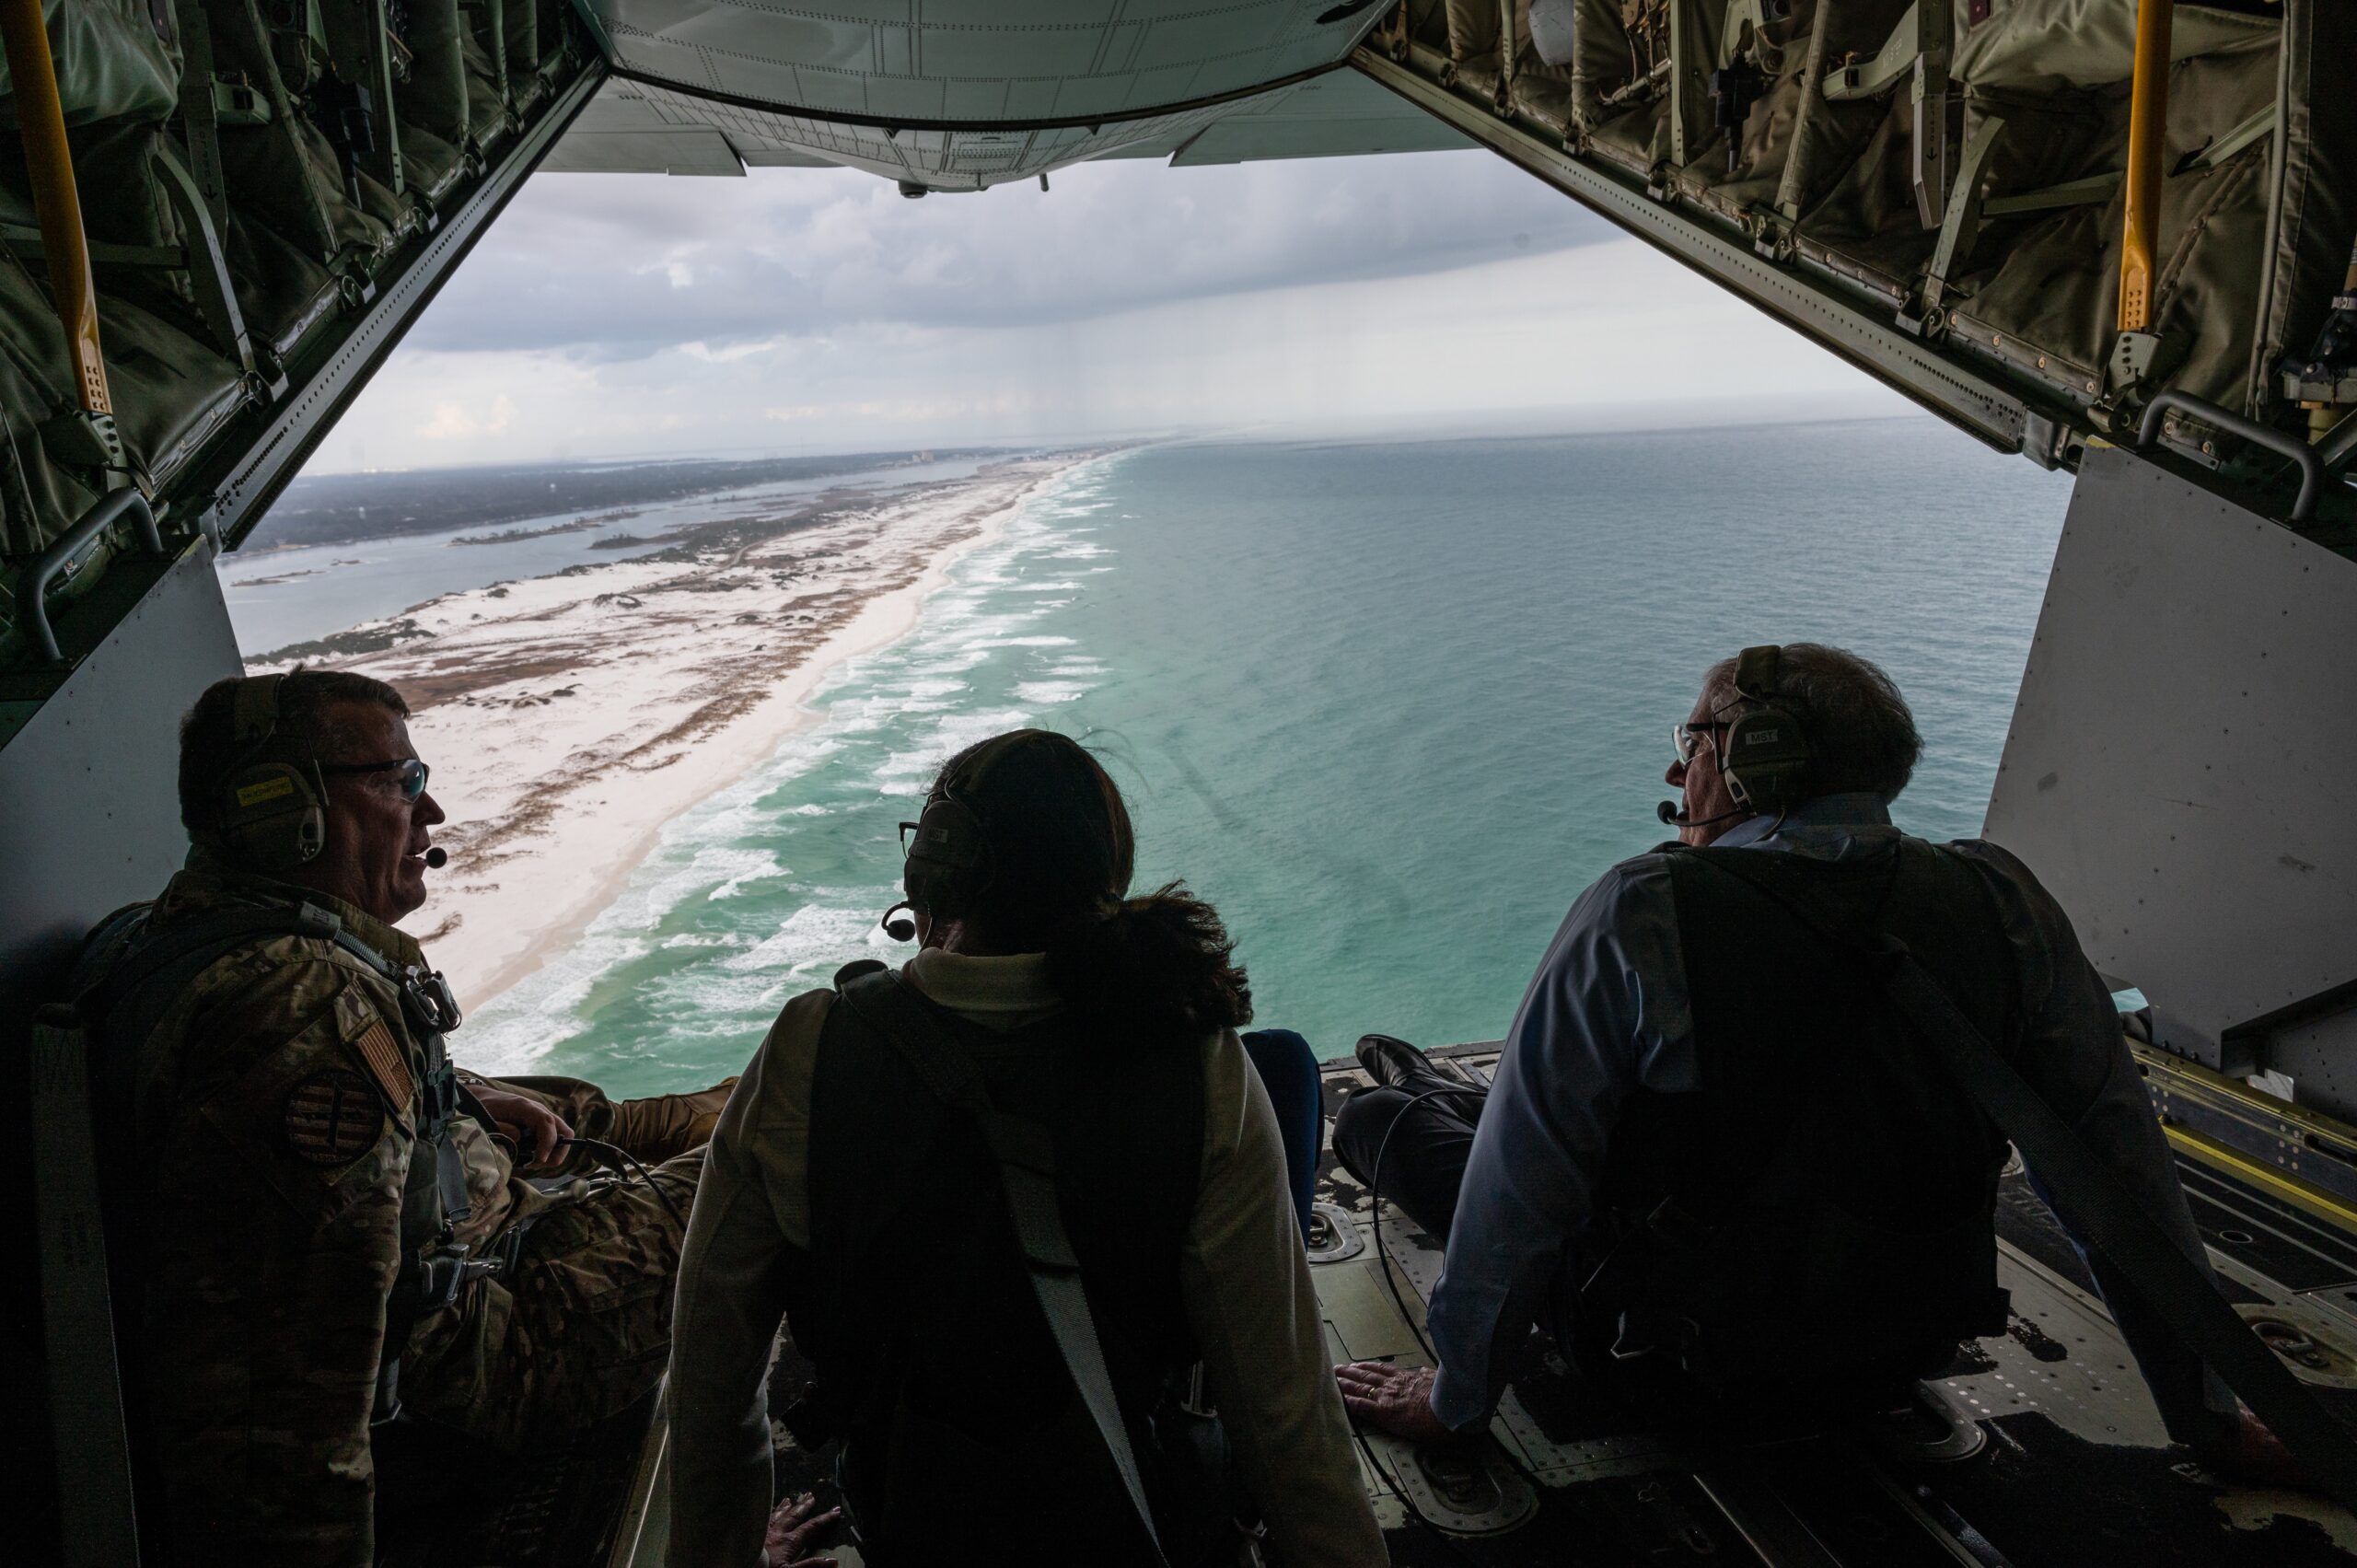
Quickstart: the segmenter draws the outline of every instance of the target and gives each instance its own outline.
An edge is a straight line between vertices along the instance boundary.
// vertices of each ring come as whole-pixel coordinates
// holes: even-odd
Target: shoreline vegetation
[[[238,589],[247,589],[279,586],[301,579],[320,575],[331,570],[362,564],[357,559],[341,558],[331,561],[327,566],[298,569],[264,576],[249,578],[227,586]]]
[[[1004,447],[893,451],[788,459],[685,459],[614,463],[493,467],[454,470],[400,470],[299,477],[272,507],[265,538],[247,547],[250,553],[442,532],[466,528],[494,528],[656,506],[720,492],[795,482],[871,476],[869,483],[897,470],[939,460],[1013,457]]]
[[[1048,482],[1113,447],[992,463],[970,477],[883,492],[842,488],[679,531],[678,544],[629,561],[584,563],[548,575],[446,595],[331,636],[278,649],[251,662],[255,671],[305,665],[365,672],[397,685],[412,706],[411,734],[435,771],[434,792],[450,816],[433,836],[450,854],[412,931],[471,1009],[530,974],[608,906],[672,819],[753,770],[812,716],[806,703],[822,679],[843,661],[902,637],[955,559],[998,536],[1028,496]]]
[[[457,536],[446,541],[446,548],[492,545],[595,530],[610,522],[638,515],[638,508],[624,508],[607,514],[592,515],[541,528],[514,528],[489,533]]]

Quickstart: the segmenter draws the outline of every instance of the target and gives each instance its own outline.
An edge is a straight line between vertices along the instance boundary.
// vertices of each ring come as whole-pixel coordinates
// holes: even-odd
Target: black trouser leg
[[[1446,1244],[1486,1090],[1430,1070],[1416,1073],[1399,1085],[1379,1085],[1359,1090],[1344,1103],[1335,1120],[1331,1143],[1341,1164],[1362,1182],[1396,1205],[1428,1234]]]

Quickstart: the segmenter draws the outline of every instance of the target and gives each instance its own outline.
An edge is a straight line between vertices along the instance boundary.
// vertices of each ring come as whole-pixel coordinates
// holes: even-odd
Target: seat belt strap
[[[978,1070],[929,1008],[891,971],[884,970],[859,977],[842,987],[841,995],[899,1053],[937,1098],[976,1120],[998,1165],[1007,1209],[1034,1293],[1072,1379],[1114,1464],[1157,1563],[1167,1563],[1081,1276],[1080,1266],[1064,1226],[1055,1186],[1052,1141],[1043,1126],[997,1111]]]
[[[1868,947],[1827,912],[1810,894],[1739,863],[1740,851],[1697,854],[1697,858],[1747,885],[1794,915],[1812,933],[1875,972],[1884,991],[1943,1066],[2017,1147],[2026,1164],[2069,1212],[2078,1232],[2111,1260],[2140,1304],[2243,1399],[2323,1488],[2345,1505],[2357,1510],[2357,1441],[2317,1402],[2225,1301],[2210,1274],[2177,1249],[2102,1158],[1993,1046],[1899,938],[1878,933]]]

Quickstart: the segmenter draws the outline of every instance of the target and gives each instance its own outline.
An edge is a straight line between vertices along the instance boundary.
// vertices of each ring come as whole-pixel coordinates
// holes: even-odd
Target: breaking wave
[[[554,1071],[592,1078],[622,1095],[713,1080],[739,1070],[786,998],[821,985],[851,958],[903,952],[877,928],[878,914],[898,897],[898,821],[916,817],[934,772],[954,751],[1007,727],[1055,722],[1046,711],[1071,703],[1106,677],[1107,664],[1039,624],[1090,591],[1061,563],[1072,552],[1071,519],[1093,511],[1118,458],[1072,470],[1034,494],[998,540],[958,562],[902,640],[841,665],[811,699],[820,718],[787,739],[763,767],[673,820],[621,892],[573,945],[470,1019],[458,1050],[470,1065],[488,1072]]]

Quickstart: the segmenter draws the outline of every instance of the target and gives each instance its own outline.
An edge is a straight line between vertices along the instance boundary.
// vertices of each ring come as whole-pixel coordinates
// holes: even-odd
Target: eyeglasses
[[[919,830],[921,823],[913,821],[900,821],[899,825],[900,842],[904,856],[908,855],[912,846],[912,835]]]
[[[1679,763],[1690,763],[1703,736],[1730,728],[1732,724],[1727,721],[1680,722],[1672,727],[1674,748]]]
[[[355,775],[398,771],[397,781],[402,798],[407,801],[416,801],[425,791],[430,774],[429,765],[413,757],[365,763],[319,764],[319,772],[323,774]]]

